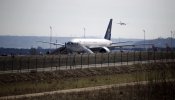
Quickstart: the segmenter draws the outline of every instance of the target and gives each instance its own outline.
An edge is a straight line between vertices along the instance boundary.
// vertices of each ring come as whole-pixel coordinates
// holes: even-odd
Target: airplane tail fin
[[[111,34],[112,24],[112,20],[111,18],[107,28],[104,38],[104,39],[111,40]]]

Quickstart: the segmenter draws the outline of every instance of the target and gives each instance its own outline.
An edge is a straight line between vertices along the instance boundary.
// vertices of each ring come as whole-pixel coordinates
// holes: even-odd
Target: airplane
[[[127,24],[120,21],[121,22],[116,24],[125,25]]]
[[[76,38],[71,40],[64,44],[65,43],[59,43],[49,42],[39,41],[37,42],[47,43],[55,45],[58,45],[63,46],[68,50],[72,52],[85,53],[93,53],[97,51],[103,53],[108,53],[112,50],[109,49],[109,47],[116,47],[116,44],[122,43],[133,42],[131,41],[120,42],[114,43],[111,41],[111,37],[112,21],[114,19],[110,19],[105,35],[103,39],[85,38]]]

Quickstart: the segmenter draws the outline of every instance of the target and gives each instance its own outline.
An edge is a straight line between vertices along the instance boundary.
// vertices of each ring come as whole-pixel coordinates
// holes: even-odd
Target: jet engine
[[[102,53],[109,53],[110,52],[109,48],[105,47],[101,47],[103,48],[100,48],[99,52]]]

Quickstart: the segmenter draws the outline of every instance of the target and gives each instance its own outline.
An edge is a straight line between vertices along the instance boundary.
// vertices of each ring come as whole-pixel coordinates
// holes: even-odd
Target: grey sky
[[[0,35],[7,35],[30,36],[49,36],[49,26],[53,26],[53,36],[66,36],[79,37],[83,36],[83,27],[87,28],[86,29],[86,36],[103,37],[107,27],[110,18],[113,18],[112,38],[143,38],[143,29],[147,30],[146,31],[146,38],[169,37],[170,35],[170,30],[175,30],[175,0],[0,0]],[[125,26],[121,26],[117,24],[120,20],[128,24]]]

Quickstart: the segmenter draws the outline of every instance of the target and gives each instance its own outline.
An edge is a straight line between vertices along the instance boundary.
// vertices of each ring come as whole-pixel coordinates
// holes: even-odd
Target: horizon
[[[5,37],[5,36],[9,37],[7,36],[12,37],[48,37],[48,38],[51,36],[33,36],[35,35],[31,36],[29,36],[25,35],[27,36],[17,35],[0,35],[0,37]],[[52,38],[62,38],[60,37],[68,38],[85,38],[83,36],[78,37],[64,36],[52,36]],[[117,38],[113,37],[115,38],[111,37],[111,39],[131,39],[140,40],[144,40],[143,38],[132,38],[118,37]],[[167,39],[172,37],[158,37],[156,38],[151,38],[149,39],[145,38],[145,40],[151,40],[158,39],[162,38],[160,39]],[[105,37],[98,37],[92,36],[89,36],[85,37],[86,38],[95,38],[100,39]],[[174,36],[171,38],[175,39],[175,36],[174,38],[175,35],[175,33]]]

